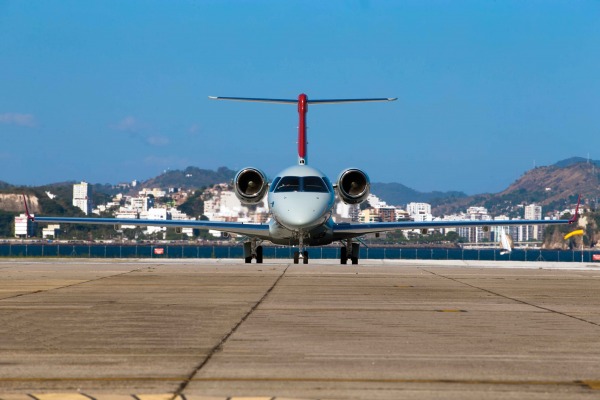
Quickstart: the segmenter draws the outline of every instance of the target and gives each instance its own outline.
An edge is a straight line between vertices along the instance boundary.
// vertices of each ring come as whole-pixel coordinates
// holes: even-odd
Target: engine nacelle
[[[368,175],[359,169],[345,169],[340,175],[337,182],[337,187],[341,200],[348,204],[359,204],[366,200],[370,192],[370,181]]]
[[[268,183],[265,174],[261,171],[255,168],[244,168],[238,172],[234,178],[233,185],[234,183],[234,191],[237,197],[242,203],[249,204],[256,204],[262,200],[268,189]]]

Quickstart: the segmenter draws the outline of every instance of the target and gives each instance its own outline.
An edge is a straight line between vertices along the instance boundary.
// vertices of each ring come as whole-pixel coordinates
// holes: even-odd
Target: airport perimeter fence
[[[95,258],[150,258],[155,259],[168,258],[243,258],[243,246],[182,245],[178,244],[90,244],[4,243],[0,245],[0,257],[50,257]],[[423,260],[448,260],[519,261],[574,262],[600,262],[600,252],[573,250],[566,250],[514,249],[510,254],[501,255],[499,249],[424,248],[408,247],[360,247],[360,259]],[[263,246],[263,257],[267,259],[292,259],[295,247]],[[316,247],[307,249],[310,259],[338,259],[340,255],[340,247]]]

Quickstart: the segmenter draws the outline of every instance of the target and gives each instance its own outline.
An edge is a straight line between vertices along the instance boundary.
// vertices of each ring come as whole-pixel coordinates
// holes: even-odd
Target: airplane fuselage
[[[286,169],[278,174],[273,180],[270,186],[267,199],[272,218],[269,227],[273,243],[282,244],[297,244],[301,237],[307,245],[327,244],[331,242],[331,218],[333,211],[335,196],[334,188],[329,179],[320,171],[306,165],[297,165]]]

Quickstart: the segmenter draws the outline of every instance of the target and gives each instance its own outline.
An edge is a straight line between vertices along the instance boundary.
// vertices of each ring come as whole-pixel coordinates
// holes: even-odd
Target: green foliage
[[[170,170],[158,176],[143,183],[143,187],[173,187],[189,189],[198,188],[205,186],[211,186],[217,183],[228,182],[232,180],[236,172],[225,167],[220,167],[215,171],[202,169],[195,167],[189,167],[184,170]]]
[[[201,197],[203,192],[202,190],[196,190],[192,195],[188,197],[184,203],[177,207],[180,211],[186,214],[191,217],[198,217],[202,215],[204,211],[204,202]]]
[[[0,210],[0,237],[10,237],[14,236],[14,219],[19,213],[8,212]]]

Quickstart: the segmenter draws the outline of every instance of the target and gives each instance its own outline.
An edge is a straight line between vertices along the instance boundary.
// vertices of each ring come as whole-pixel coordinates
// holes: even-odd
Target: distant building
[[[486,239],[490,239],[489,231],[482,226],[478,226],[474,227],[458,227],[457,230],[459,236],[466,238],[469,242],[474,243],[479,243]],[[487,221],[492,220],[492,217],[488,214],[488,210],[484,207],[470,207],[467,209],[467,213],[464,219],[474,221]]]
[[[80,208],[86,215],[90,214],[92,210],[91,195],[91,186],[86,182],[83,181],[79,184],[73,184],[73,206]]]
[[[153,188],[151,189],[145,188],[140,191],[139,190],[139,195],[143,197],[149,196],[150,194],[154,196],[156,198],[161,198],[166,196],[166,191],[159,188]]]
[[[158,209],[159,208],[153,208],[140,215],[141,219],[160,220],[171,220],[171,215],[166,209],[162,208]],[[151,234],[158,232],[166,232],[167,228],[163,226],[146,226],[146,233]]]
[[[431,212],[431,205],[427,203],[410,202],[412,203],[407,204],[407,212],[412,220],[416,222],[431,221],[433,220],[433,216]]]
[[[140,211],[147,211],[152,208],[154,207],[154,198],[150,197],[145,197],[141,196],[139,197],[131,198],[131,205],[133,209]]]
[[[35,231],[37,224],[29,219],[26,214],[21,214],[15,217],[15,237],[21,238],[25,238],[33,236]]]
[[[407,211],[397,208],[395,211],[395,219],[398,221],[410,220],[410,215]]]
[[[377,207],[376,209],[380,217],[380,221],[385,222],[394,222],[397,220],[396,217],[396,208],[391,206],[380,206],[382,207]]]
[[[381,218],[376,208],[368,208],[359,212],[359,222],[364,223],[381,222]]]
[[[43,228],[42,233],[42,237],[45,238],[51,238],[55,239],[58,237],[60,230],[60,225],[56,224],[49,224],[47,227]]]
[[[343,221],[347,221],[358,222],[359,220],[360,209],[360,205],[356,204],[353,205],[347,204],[342,201],[337,201],[335,207],[336,221],[338,222]]]
[[[427,203],[424,203],[412,202],[408,204],[407,205],[407,211],[411,217],[413,217],[420,214],[431,214],[431,205]]]
[[[525,207],[524,216],[525,219],[540,220],[542,219],[542,207],[535,204],[531,204]],[[543,240],[543,230],[541,225],[533,225],[531,226],[527,226],[527,240]]]
[[[120,207],[115,213],[115,218],[122,219],[139,219],[139,212],[136,210],[129,208],[124,207]],[[124,224],[120,226],[120,229],[135,229],[137,225],[126,225]]]

